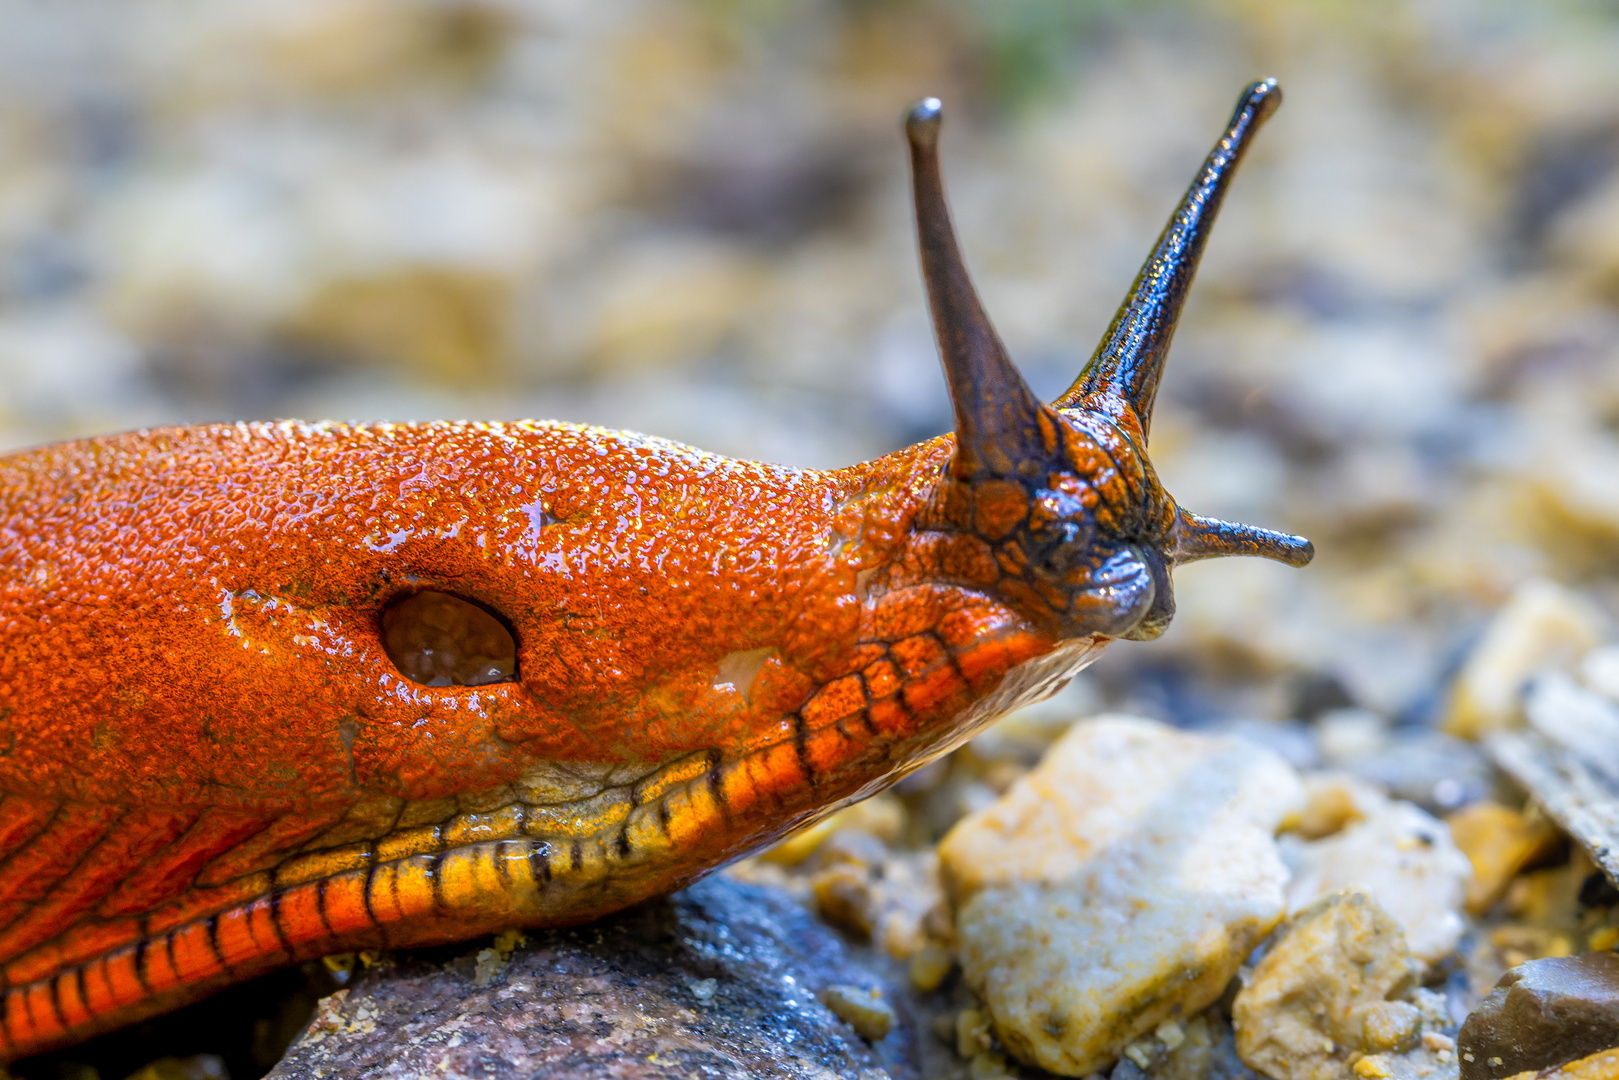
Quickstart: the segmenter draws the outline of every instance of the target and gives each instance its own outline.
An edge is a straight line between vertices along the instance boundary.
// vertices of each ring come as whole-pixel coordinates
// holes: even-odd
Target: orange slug
[[[736,461],[643,435],[553,422],[344,425],[289,422],[170,427],[54,445],[0,460],[0,1062],[39,1052],[155,1014],[266,970],[335,952],[449,942],[505,929],[576,924],[676,888],[902,776],[961,743],[1005,711],[1054,692],[1114,638],[1152,639],[1170,622],[1172,566],[1216,555],[1259,555],[1302,566],[1313,554],[1305,539],[1188,514],[1163,490],[1145,454],[1148,421],[1170,339],[1214,216],[1240,157],[1281,96],[1273,80],[1253,84],[1164,231],[1091,361],[1056,403],[1040,403],[1017,372],[980,305],[953,237],[937,158],[940,104],[927,98],[907,114],[922,265],[957,430],[869,463],[823,472]]]

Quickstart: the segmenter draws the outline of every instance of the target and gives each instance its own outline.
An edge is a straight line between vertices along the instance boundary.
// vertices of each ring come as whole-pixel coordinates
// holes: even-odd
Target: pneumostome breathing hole
[[[475,686],[514,680],[516,665],[516,645],[511,633],[499,619],[476,604],[442,592],[423,591],[391,603],[381,614],[383,647],[400,672],[413,681],[429,686]]]

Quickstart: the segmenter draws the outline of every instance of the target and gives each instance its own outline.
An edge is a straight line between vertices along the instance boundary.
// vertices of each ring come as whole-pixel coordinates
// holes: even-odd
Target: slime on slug
[[[1076,383],[1049,406],[1031,394],[982,309],[955,242],[939,167],[940,103],[919,101],[906,116],[922,269],[955,416],[955,431],[864,464],[823,472],[736,461],[646,436],[553,422],[349,426],[287,422],[164,428],[66,443],[0,459],[0,1033],[0,1062],[61,1046],[171,1008],[267,970],[332,953],[456,941],[509,928],[577,924],[683,885],[923,766],[1008,710],[1055,692],[1114,638],[1153,639],[1173,617],[1172,567],[1216,555],[1258,555],[1302,566],[1313,552],[1305,539],[1187,513],[1163,490],[1145,454],[1151,409],[1182,303],[1235,166],[1281,95],[1270,80],[1250,85]]]

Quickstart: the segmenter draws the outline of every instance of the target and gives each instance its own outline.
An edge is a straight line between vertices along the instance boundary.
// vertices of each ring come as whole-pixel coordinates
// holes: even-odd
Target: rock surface
[[[1535,960],[1510,970],[1464,1023],[1457,1038],[1463,1080],[1499,1080],[1523,1071],[1558,1066],[1596,1051],[1619,1047],[1619,954],[1593,953],[1582,956]]]
[[[1281,920],[1286,873],[1273,840],[1274,831],[1303,803],[1298,777],[1278,756],[1247,743],[1180,732],[1149,721],[1113,715],[1078,724],[1000,802],[962,821],[940,845],[941,870],[956,905],[961,964],[968,983],[983,1000],[1003,1044],[1018,1058],[1064,1075],[1082,1075],[1111,1064],[1132,1042],[1175,1017],[1189,1017],[1215,1001],[1252,948]]]
[[[1401,924],[1409,951],[1425,963],[1435,963],[1454,950],[1465,928],[1460,913],[1473,866],[1454,843],[1447,825],[1411,803],[1389,799],[1374,789],[1357,783],[1348,799],[1347,820],[1340,831],[1308,843],[1290,839],[1281,848],[1294,876],[1287,890],[1289,912],[1299,912],[1327,895],[1349,887],[1364,888]],[[1312,794],[1312,807],[1320,800]]]
[[[1439,1052],[1423,1044],[1424,1029],[1440,1018],[1421,999],[1411,1000],[1421,969],[1408,950],[1399,922],[1364,891],[1346,890],[1323,899],[1291,920],[1256,967],[1232,1005],[1238,1055],[1253,1069],[1276,1080],[1344,1080],[1438,1071],[1394,1067],[1391,1056]],[[1381,1058],[1369,1073],[1352,1068],[1363,1055]]]
[[[607,1076],[637,1080],[667,1077],[875,1080],[924,1076],[914,1021],[877,972],[857,960],[835,935],[780,892],[715,877],[677,895],[577,929],[502,935],[493,948],[476,945],[406,954],[361,974],[350,988],[324,999],[310,1027],[270,1075],[275,1080],[347,1080],[457,1076],[538,1079]],[[891,1029],[880,1042],[869,1043],[818,1000],[832,990],[846,998],[863,993],[869,1006],[891,1010]]]
[[[1612,883],[1619,885],[1619,783],[1601,774],[1580,752],[1558,744],[1538,732],[1500,732],[1488,738],[1487,749],[1499,768],[1527,790],[1548,815],[1584,848]]]

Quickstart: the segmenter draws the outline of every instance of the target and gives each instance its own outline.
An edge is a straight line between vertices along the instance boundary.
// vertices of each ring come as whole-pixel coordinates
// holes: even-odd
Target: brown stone
[[[450,1076],[559,1080],[609,1076],[637,1080],[696,1076],[868,1080],[916,1080],[935,1071],[922,1055],[939,1050],[917,1036],[918,1023],[903,995],[903,967],[852,949],[799,905],[777,890],[715,877],[676,895],[577,929],[516,933],[457,947],[405,953],[358,975],[348,989],[323,999],[314,1020],[270,1075],[273,1080],[315,1077],[340,1080],[386,1076],[394,1080]],[[822,1003],[830,995],[883,1007],[891,1030],[867,1022],[852,1026]]]
[[[1619,954],[1593,953],[1582,956],[1534,960],[1510,970],[1464,1023],[1457,1038],[1462,1080],[1501,1080],[1523,1071],[1548,1068],[1619,1045]]]

